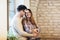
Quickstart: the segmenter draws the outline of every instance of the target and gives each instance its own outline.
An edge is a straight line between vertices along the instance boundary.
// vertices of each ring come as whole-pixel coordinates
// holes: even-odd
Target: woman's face
[[[31,16],[31,12],[30,14],[29,10],[24,11],[26,12],[26,15],[29,19]]]

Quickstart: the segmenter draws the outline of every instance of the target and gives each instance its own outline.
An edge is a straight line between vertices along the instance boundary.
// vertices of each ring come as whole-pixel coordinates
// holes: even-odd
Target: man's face
[[[22,16],[26,14],[25,13],[22,9],[20,12],[21,17],[24,17]]]

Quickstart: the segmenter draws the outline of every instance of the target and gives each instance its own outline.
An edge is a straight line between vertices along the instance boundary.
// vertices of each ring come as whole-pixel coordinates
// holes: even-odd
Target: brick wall
[[[60,0],[30,0],[30,7],[33,13],[33,15],[37,23],[37,24],[41,29],[41,30],[40,34],[41,38],[60,38]]]
[[[33,14],[33,16],[36,22],[37,22],[36,18],[36,14],[39,1],[40,0],[30,0],[30,9],[32,10]]]

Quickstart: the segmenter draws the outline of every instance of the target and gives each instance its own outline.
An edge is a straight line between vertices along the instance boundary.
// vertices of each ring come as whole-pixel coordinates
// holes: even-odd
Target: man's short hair
[[[19,5],[17,8],[18,13],[19,11],[27,9],[28,8],[24,5]]]

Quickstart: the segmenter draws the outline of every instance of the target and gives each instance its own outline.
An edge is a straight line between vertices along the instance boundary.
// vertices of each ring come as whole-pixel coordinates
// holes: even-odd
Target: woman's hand
[[[38,34],[38,30],[37,29],[33,29],[33,33],[34,33]]]

